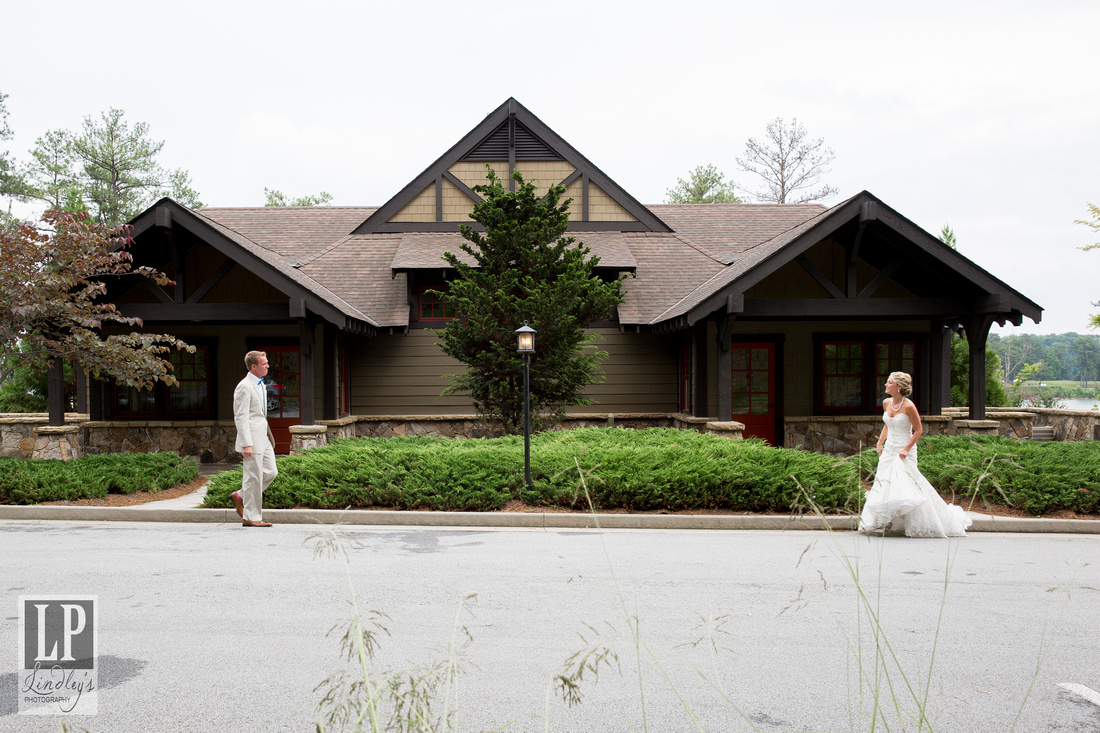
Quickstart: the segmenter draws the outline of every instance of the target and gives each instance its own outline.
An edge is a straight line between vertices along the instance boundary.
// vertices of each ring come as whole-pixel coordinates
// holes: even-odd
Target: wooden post
[[[48,366],[48,408],[49,414],[48,425],[54,427],[64,426],[64,363],[61,357],[55,356],[49,359]]]
[[[300,425],[315,425],[315,386],[314,331],[315,325],[308,316],[299,320],[301,360],[300,370]]]
[[[992,316],[984,314],[973,314],[968,319],[965,327],[969,346],[969,419],[974,420],[984,420],[986,415],[985,411],[986,387],[986,363],[985,352],[989,330],[993,321]]]

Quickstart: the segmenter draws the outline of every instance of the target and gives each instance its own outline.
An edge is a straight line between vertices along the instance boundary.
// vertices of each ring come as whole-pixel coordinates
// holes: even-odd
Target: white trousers
[[[255,522],[262,521],[262,494],[278,474],[274,450],[269,441],[264,440],[262,446],[253,446],[253,453],[251,457],[243,458],[243,479],[240,494],[243,505],[243,521]]]

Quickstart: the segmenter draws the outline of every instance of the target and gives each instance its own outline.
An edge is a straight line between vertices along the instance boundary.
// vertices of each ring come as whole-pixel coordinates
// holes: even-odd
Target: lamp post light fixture
[[[523,326],[515,331],[517,335],[517,352],[523,355],[523,368],[524,409],[524,449],[525,471],[525,485],[529,490],[531,487],[530,452],[530,381],[529,376],[531,355],[534,351],[534,338],[536,331],[525,322]]]

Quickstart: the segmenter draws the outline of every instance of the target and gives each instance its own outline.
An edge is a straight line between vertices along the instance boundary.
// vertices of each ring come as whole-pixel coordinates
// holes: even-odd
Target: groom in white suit
[[[237,433],[235,449],[243,455],[243,478],[241,491],[230,494],[236,509],[246,527],[270,527],[272,524],[262,521],[262,493],[277,475],[273,436],[266,418],[267,395],[264,379],[268,371],[268,360],[264,352],[250,351],[245,356],[245,363],[248,373],[237,385],[234,392],[234,420]]]

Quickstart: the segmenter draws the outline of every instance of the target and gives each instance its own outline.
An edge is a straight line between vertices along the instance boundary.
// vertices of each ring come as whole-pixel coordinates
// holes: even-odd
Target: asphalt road
[[[349,669],[331,628],[349,617],[349,586],[362,613],[385,613],[373,671],[401,671],[444,658],[457,622],[472,637],[453,699],[458,722],[475,731],[512,722],[513,731],[691,731],[719,731],[870,731],[878,694],[879,730],[912,730],[921,705],[937,731],[1024,731],[1100,731],[1100,569],[1100,536],[980,533],[957,541],[861,537],[851,533],[757,531],[395,528],[349,527],[347,571],[339,558],[314,556],[305,541],[316,529],[301,524],[246,530],[237,524],[0,521],[0,731],[58,731],[58,718],[16,714],[18,596],[67,594],[98,596],[99,714],[68,719],[89,731],[312,731],[318,718],[319,684],[332,673]],[[617,652],[619,665],[584,676],[582,704],[567,709],[553,693],[553,681],[572,652],[605,642]],[[640,642],[635,644],[629,629],[636,618]]]

